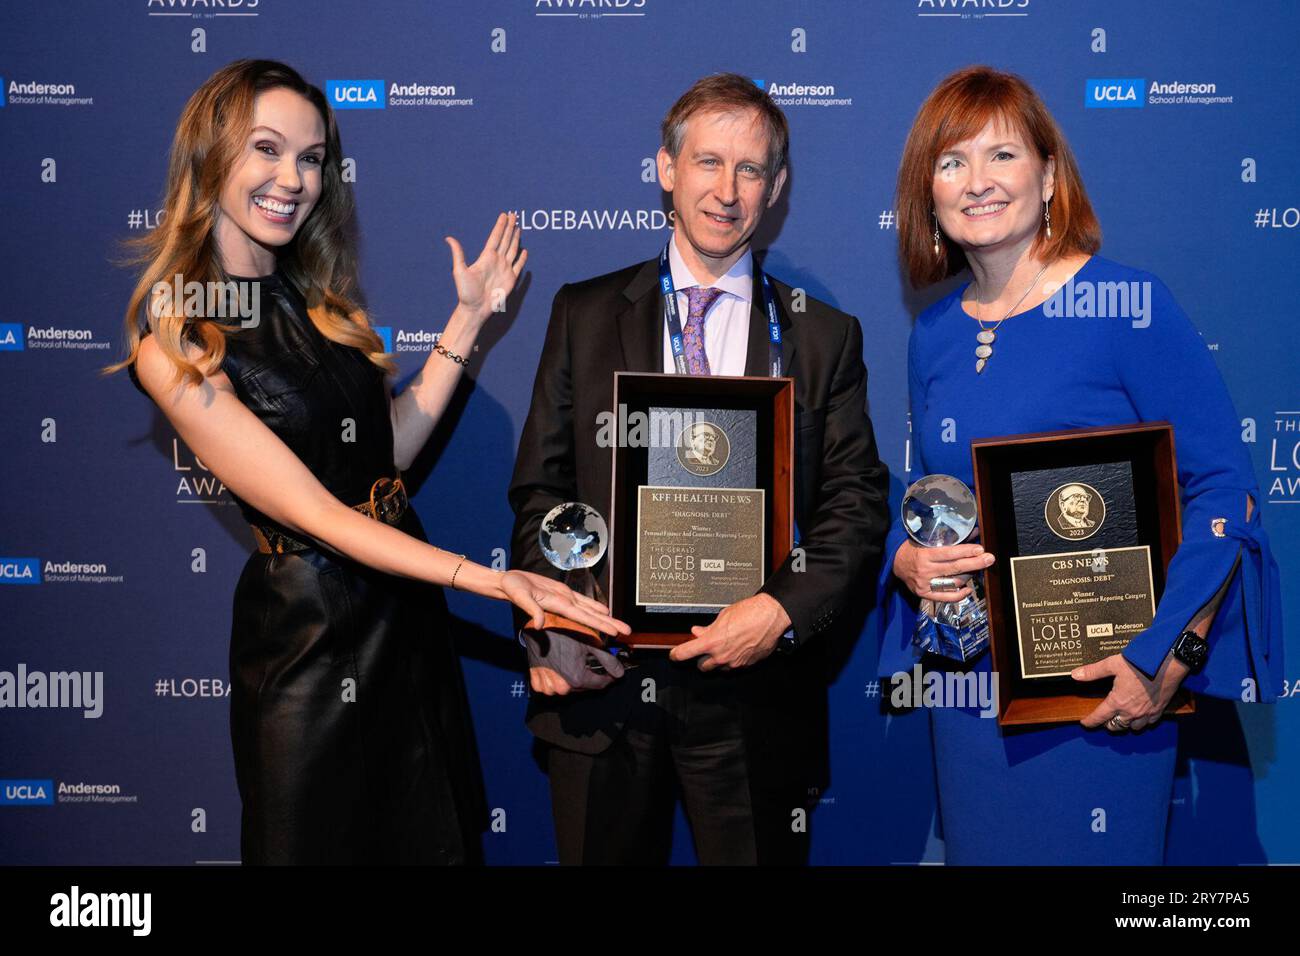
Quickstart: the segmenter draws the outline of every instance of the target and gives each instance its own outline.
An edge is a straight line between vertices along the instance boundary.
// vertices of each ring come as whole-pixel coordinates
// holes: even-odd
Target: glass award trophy
[[[538,542],[542,554],[551,565],[564,573],[563,582],[574,591],[606,604],[607,600],[591,569],[605,556],[610,534],[605,520],[597,510],[582,502],[565,502],[554,507],[544,517],[539,527]],[[594,629],[546,611],[543,629],[560,631],[584,643],[603,648],[607,646],[608,638]]]
[[[952,476],[936,474],[919,479],[906,490],[901,509],[904,528],[913,542],[924,548],[946,547],[963,543],[971,538],[976,527],[977,511],[975,496],[965,484]],[[988,646],[989,630],[980,574],[955,576],[954,582],[960,590],[969,581],[973,593],[957,602],[937,602],[922,598],[912,643],[918,657],[927,652],[967,663]]]

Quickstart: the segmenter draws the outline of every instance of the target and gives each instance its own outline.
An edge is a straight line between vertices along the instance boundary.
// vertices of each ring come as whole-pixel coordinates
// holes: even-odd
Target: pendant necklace
[[[977,358],[976,367],[977,374],[982,372],[993,352],[993,344],[996,338],[996,331],[1000,326],[1015,310],[1034,287],[1047,269],[1049,265],[1045,265],[1021,296],[1002,318],[989,328],[985,328],[984,321],[980,316],[980,305],[977,295],[974,299],[976,313],[975,317],[980,327],[977,337],[978,344],[975,353]]]

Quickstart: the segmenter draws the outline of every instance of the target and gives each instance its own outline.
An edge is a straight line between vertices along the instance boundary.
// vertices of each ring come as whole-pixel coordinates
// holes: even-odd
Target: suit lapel
[[[662,372],[663,320],[659,291],[657,258],[645,262],[624,291],[626,306],[615,319],[623,355],[622,369],[637,372]]]

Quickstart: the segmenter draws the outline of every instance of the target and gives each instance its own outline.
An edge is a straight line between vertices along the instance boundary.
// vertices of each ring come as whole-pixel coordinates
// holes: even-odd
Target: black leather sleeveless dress
[[[231,645],[231,733],[242,805],[241,850],[244,863],[478,863],[479,841],[487,816],[460,664],[450,639],[448,610],[440,587],[378,572],[321,546],[289,554],[251,554],[235,588]],[[347,505],[367,501],[376,478],[395,475],[391,423],[384,374],[358,351],[328,340],[312,325],[299,292],[279,273],[260,279],[260,322],[229,336],[223,367],[239,397],[305,464],[329,491]],[[427,539],[413,507],[408,507],[397,528],[423,541]],[[232,493],[248,522],[283,529]]]

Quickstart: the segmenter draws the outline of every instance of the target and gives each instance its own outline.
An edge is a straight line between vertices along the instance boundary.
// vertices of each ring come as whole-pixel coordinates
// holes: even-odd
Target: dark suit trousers
[[[727,675],[698,673],[693,662],[677,664],[653,651],[622,677],[642,687],[647,678],[654,680],[654,701],[640,700],[608,750],[589,755],[546,744],[547,762],[560,863],[565,864],[602,864],[663,865],[669,860],[676,795],[680,794],[701,864],[768,864],[801,865],[808,861],[808,782],[796,773],[781,781],[754,772],[754,750],[764,743],[745,731],[742,706]]]

